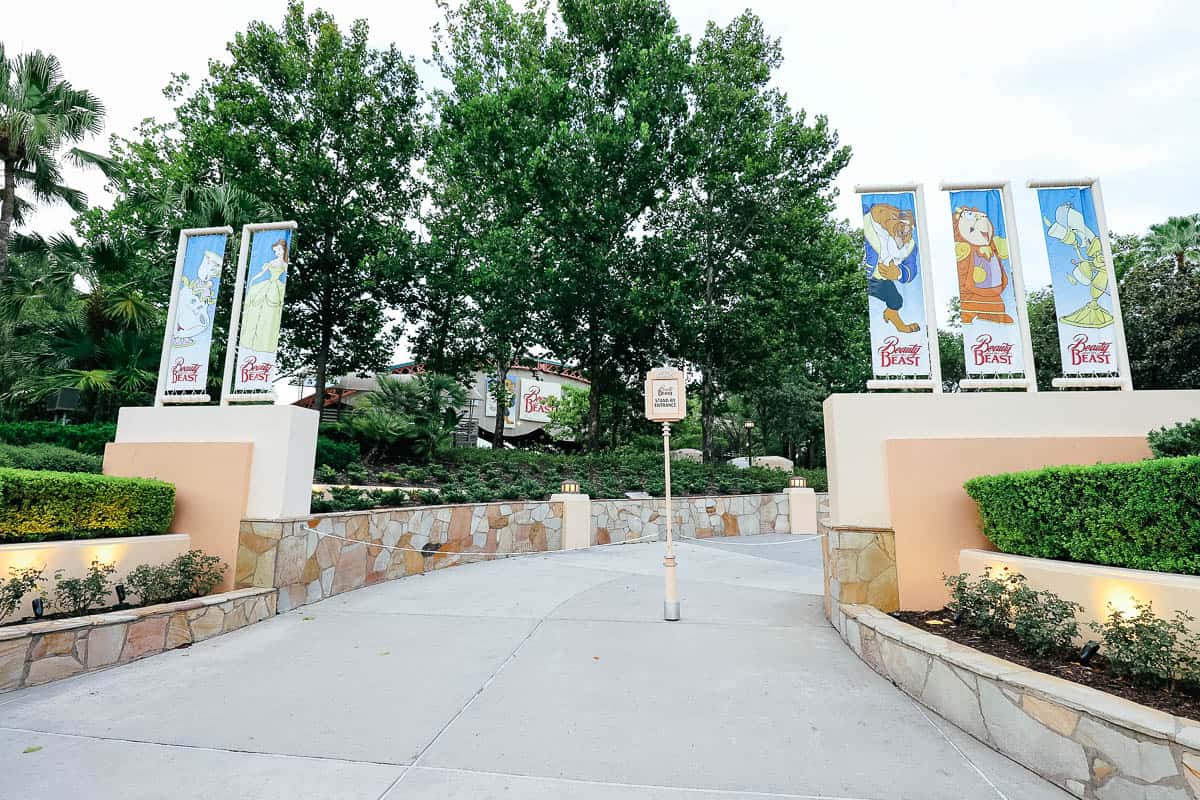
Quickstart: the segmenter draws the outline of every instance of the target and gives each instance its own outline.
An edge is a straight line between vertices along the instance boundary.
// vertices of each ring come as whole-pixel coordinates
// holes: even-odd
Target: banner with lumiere
[[[1010,183],[942,183],[940,188],[947,193],[957,275],[966,378],[959,382],[959,389],[1037,389],[1019,245]],[[1063,376],[1053,379],[1055,388],[1132,388],[1111,251],[1099,180],[1028,181],[1028,185],[1037,192],[1058,328]],[[923,189],[920,184],[855,186],[861,198],[873,373],[867,389],[918,389],[943,391],[932,286]]]
[[[275,401],[273,384],[277,377],[277,352],[295,222],[272,222],[243,226],[225,360],[220,404]],[[156,405],[210,403],[207,385],[213,329],[227,242],[234,230],[228,227],[183,230],[180,234],[156,392]]]

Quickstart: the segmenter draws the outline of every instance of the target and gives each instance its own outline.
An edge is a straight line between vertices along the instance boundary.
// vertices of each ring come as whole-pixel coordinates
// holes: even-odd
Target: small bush
[[[323,435],[318,437],[315,460],[317,464],[328,465],[336,470],[343,470],[352,462],[359,461],[361,457],[360,447],[357,442],[339,440]]]
[[[1194,419],[1187,423],[1177,423],[1173,426],[1166,426],[1155,431],[1150,432],[1147,437],[1150,448],[1154,456],[1158,458],[1192,456],[1200,456],[1200,419]]]
[[[0,467],[34,470],[47,470],[63,472],[75,472],[100,473],[102,464],[102,458],[55,445],[40,443],[24,446],[0,444]]]
[[[103,455],[106,444],[115,439],[116,425],[112,423],[88,423],[64,425],[47,421],[35,422],[14,422],[0,423],[0,442],[16,445],[29,445],[43,443],[60,446],[79,452],[99,456]]]
[[[1007,553],[1166,572],[1200,574],[1200,507],[1195,498],[1200,481],[1200,457],[1162,458],[1127,464],[1051,467],[1039,470],[974,478],[964,484],[969,495],[977,502],[984,525],[983,532],[999,550]]]
[[[316,468],[314,475],[315,480],[320,483],[331,484],[337,481],[338,475],[336,470],[331,466],[327,464],[322,464]]]
[[[44,568],[35,568],[31,567],[22,569],[10,567],[10,578],[0,582],[0,622],[20,608],[25,595],[38,589],[40,594],[45,595],[39,588],[43,580]]]
[[[132,570],[126,578],[125,583],[134,594],[139,596],[143,604],[153,604],[204,596],[210,593],[220,582],[226,569],[217,556],[208,555],[200,550],[191,550],[162,565],[140,565]]]
[[[0,543],[166,534],[174,514],[175,489],[171,484],[154,480],[74,473],[32,471],[0,468]]]
[[[961,613],[960,623],[979,630],[990,635],[999,635],[1009,631],[1012,620],[1011,593],[1014,576],[1005,573],[999,578],[993,577],[990,568],[976,582],[972,582],[968,573],[945,577],[945,582],[951,593],[951,600],[947,607],[954,612]]]
[[[1002,570],[995,576],[989,569],[974,583],[967,573],[944,577],[945,582],[952,595],[947,608],[960,614],[959,624],[976,629],[990,636],[1012,635],[1027,652],[1039,657],[1044,657],[1066,650],[1079,633],[1075,615],[1082,607],[1049,591],[1039,591],[1029,587],[1023,575]]]
[[[1134,614],[1126,614],[1109,605],[1109,616],[1104,622],[1092,622],[1091,627],[1101,635],[1104,654],[1109,670],[1142,685],[1165,685],[1173,689],[1178,682],[1200,685],[1200,635],[1189,632],[1188,623],[1195,620],[1183,611],[1177,611],[1173,620],[1160,619],[1153,612],[1152,603],[1142,604],[1134,601]]]
[[[367,469],[360,463],[356,462],[352,462],[345,467],[343,471],[347,481],[353,484],[363,485],[369,482],[369,475]]]
[[[115,563],[103,564],[98,561],[92,561],[86,576],[81,578],[63,578],[64,570],[58,570],[55,574],[55,604],[58,609],[69,614],[76,615],[83,614],[101,602],[111,591],[113,585],[109,576],[116,571]]]

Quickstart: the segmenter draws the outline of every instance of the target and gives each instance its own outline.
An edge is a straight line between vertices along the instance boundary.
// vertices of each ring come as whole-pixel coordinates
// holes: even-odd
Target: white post
[[[1094,178],[1091,182],[1093,197],[1103,252],[1109,274],[1109,283],[1115,323],[1115,337],[1117,346],[1118,370],[1121,380],[1121,390],[1133,391],[1131,369],[1126,344],[1117,278],[1110,240],[1110,232],[1108,227],[1100,182],[1099,178]]]
[[[680,604],[678,596],[676,573],[676,560],[673,550],[671,483],[670,462],[670,422],[662,422],[664,456],[666,536],[666,553],[664,559],[665,583],[664,621],[678,621],[680,617]]]
[[[237,345],[250,241],[252,234],[250,225],[243,225],[236,275],[233,301],[229,326],[227,347],[225,358],[220,404],[224,406],[229,404],[229,395],[233,394],[232,389],[233,372],[237,359]],[[320,413],[321,407],[317,405],[316,410]]]

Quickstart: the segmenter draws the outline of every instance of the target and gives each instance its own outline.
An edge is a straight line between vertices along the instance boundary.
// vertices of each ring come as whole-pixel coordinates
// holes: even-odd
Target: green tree
[[[713,427],[718,395],[729,388],[732,372],[762,358],[782,345],[773,334],[784,317],[823,313],[808,303],[788,310],[773,302],[782,295],[797,301],[797,293],[781,292],[781,287],[813,266],[808,257],[824,260],[806,245],[831,234],[832,181],[849,160],[849,148],[839,147],[836,135],[820,115],[809,124],[804,111],[793,112],[785,95],[768,84],[783,58],[779,41],[768,37],[759,18],[747,11],[723,28],[710,23],[692,61],[688,85],[691,112],[680,134],[684,173],[673,196],[653,219],[680,273],[683,305],[672,313],[681,354],[699,368],[705,457],[714,458]],[[797,382],[788,395],[808,396],[812,386]],[[778,393],[759,391],[753,395],[765,399]]]
[[[411,234],[405,223],[416,209],[420,194],[412,163],[420,154],[419,83],[414,64],[394,47],[372,48],[367,23],[358,19],[345,32],[322,10],[307,15],[301,2],[291,2],[280,28],[256,21],[229,44],[229,62],[210,60],[208,78],[176,109],[177,126],[186,167],[184,185],[236,187],[300,225],[289,269],[280,362],[313,373],[318,398],[331,375],[383,367],[399,333],[387,312],[404,301],[412,265]]]
[[[453,432],[459,420],[459,409],[466,403],[466,391],[453,376],[426,373],[409,378],[403,378],[381,375],[377,376],[378,388],[362,401],[350,417],[350,428],[370,444],[370,456],[374,458],[383,453],[404,449],[421,458],[428,459],[451,446]]]
[[[67,144],[81,142],[89,135],[98,133],[102,128],[105,111],[101,102],[88,91],[76,89],[63,78],[61,65],[55,56],[38,51],[9,58],[0,43],[0,162],[3,166],[3,186],[0,192],[0,277],[7,273],[9,245],[15,223],[21,222],[30,202],[17,195],[18,185],[29,191],[35,200],[46,202],[62,201],[78,212],[86,207],[86,197],[80,192],[63,185],[58,152]],[[72,146],[67,152],[68,159],[79,165],[111,166],[105,157]]]
[[[1142,251],[1151,262],[1163,261],[1173,264],[1176,273],[1182,273],[1200,263],[1200,213],[1194,215],[1169,217],[1165,222],[1151,225],[1147,234],[1142,243]]]

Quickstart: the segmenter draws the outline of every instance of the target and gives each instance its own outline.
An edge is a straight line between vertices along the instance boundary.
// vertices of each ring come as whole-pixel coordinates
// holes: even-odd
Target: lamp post
[[[662,423],[664,468],[666,552],[664,558],[664,621],[676,621],[680,620],[680,606],[676,578],[676,561],[673,545],[672,522],[670,456],[670,423],[686,418],[686,386],[684,374],[680,370],[665,367],[649,371],[645,383],[645,415],[648,420]]]
[[[752,467],[752,431],[755,426],[755,422],[748,420],[744,423],[747,439],[747,467]]]

